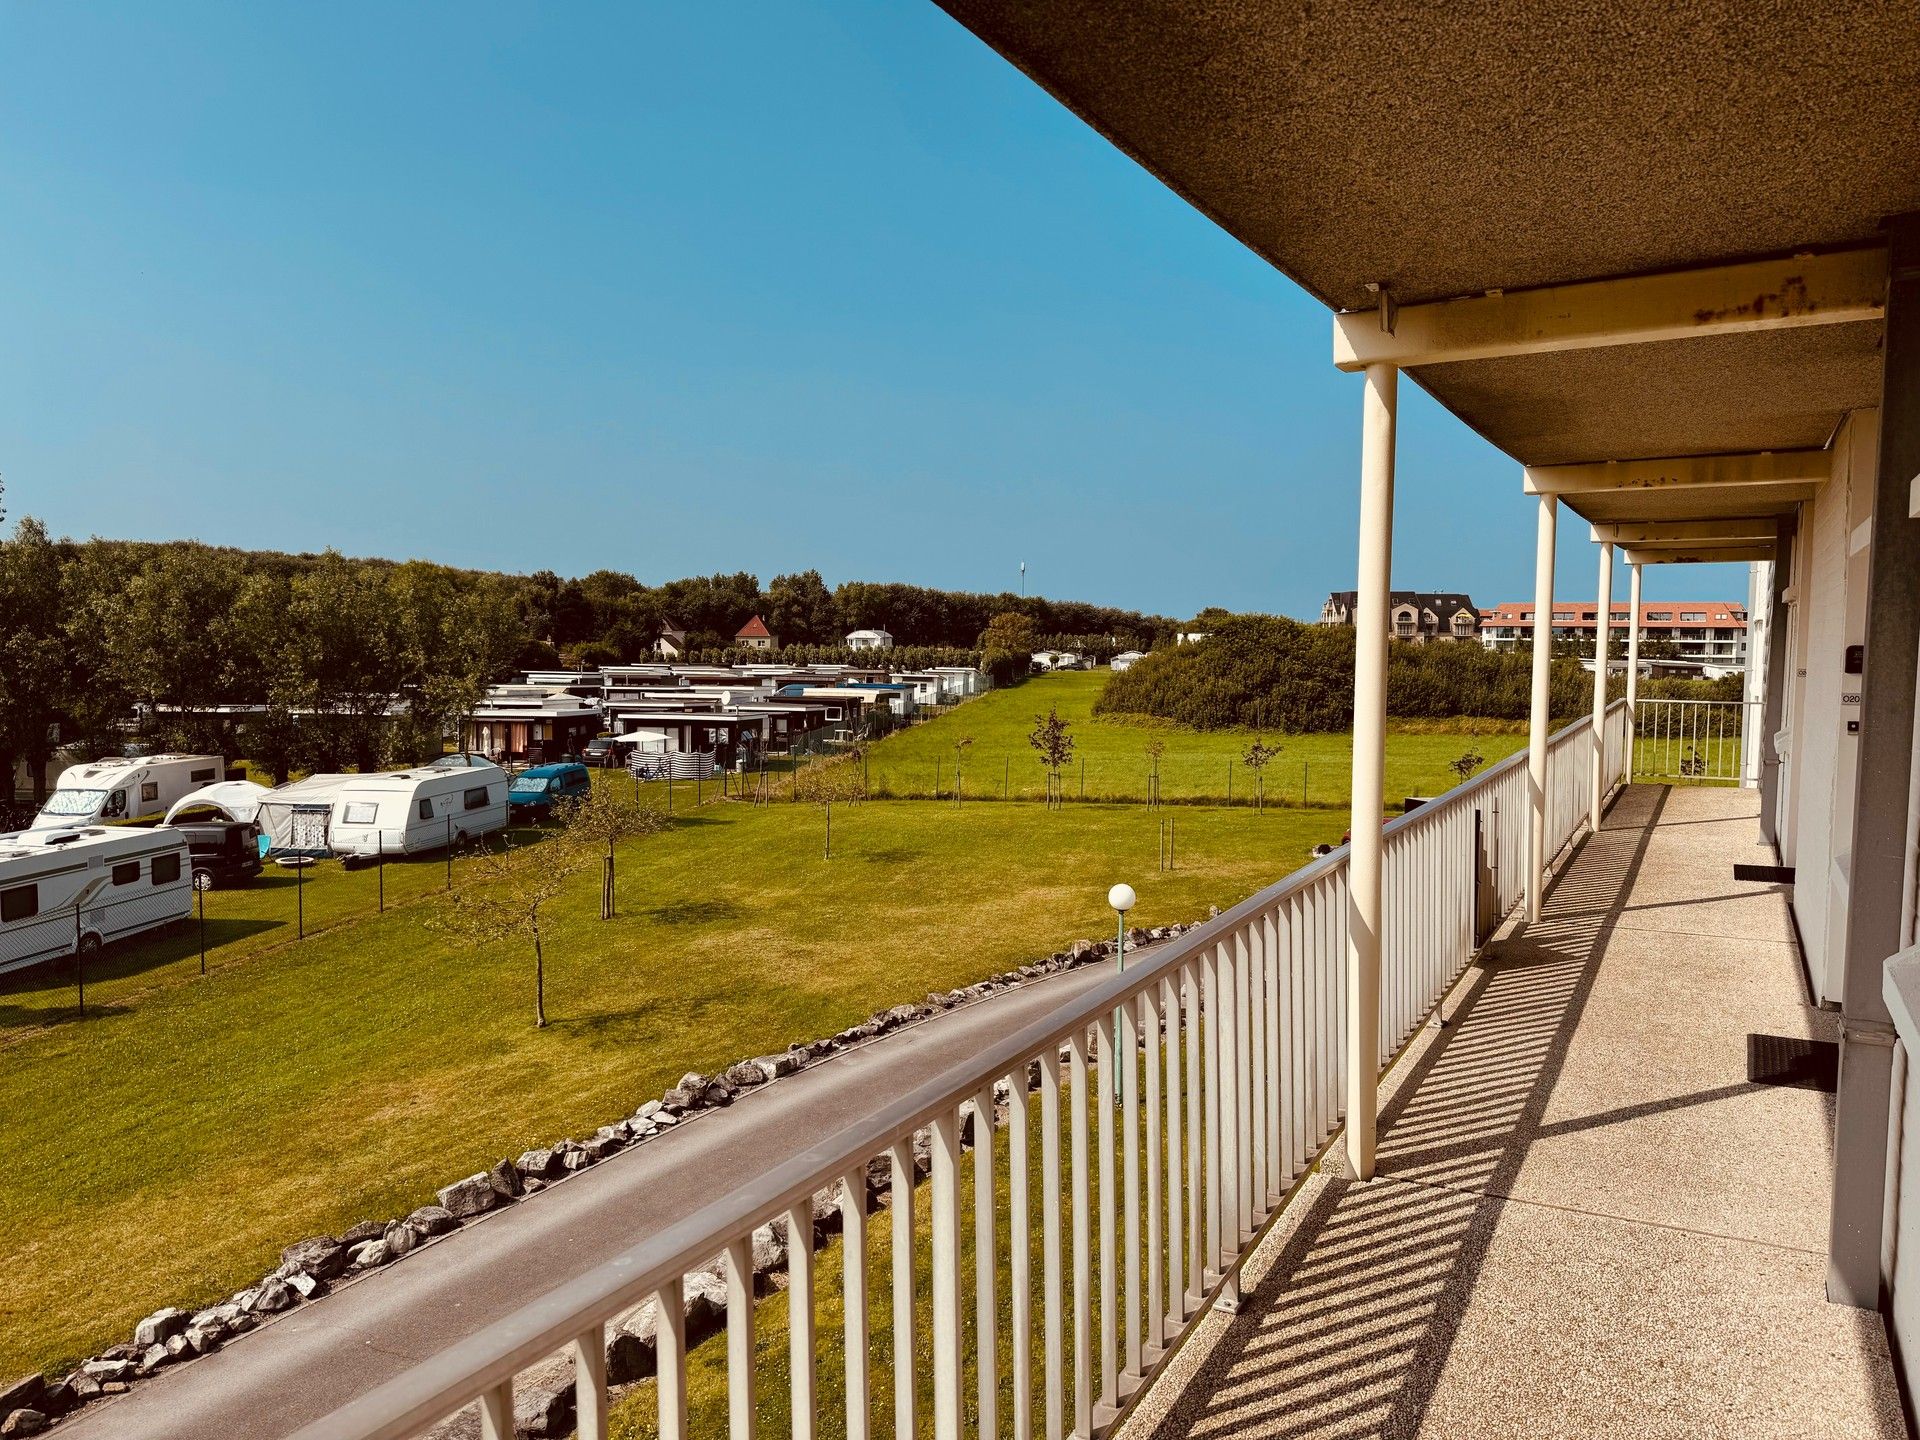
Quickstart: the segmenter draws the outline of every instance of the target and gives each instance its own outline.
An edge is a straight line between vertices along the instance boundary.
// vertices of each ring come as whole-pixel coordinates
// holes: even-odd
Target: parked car
[[[257,827],[253,823],[233,821],[190,822],[175,827],[188,842],[192,885],[197,891],[245,884],[258,876],[262,870]]]
[[[508,803],[515,818],[542,818],[552,813],[555,806],[563,802],[584,798],[591,790],[591,778],[585,765],[580,763],[557,763],[532,767],[515,776],[508,787]]]
[[[583,758],[585,764],[598,768],[619,768],[623,763],[619,745],[613,736],[601,736],[589,741],[585,747]]]

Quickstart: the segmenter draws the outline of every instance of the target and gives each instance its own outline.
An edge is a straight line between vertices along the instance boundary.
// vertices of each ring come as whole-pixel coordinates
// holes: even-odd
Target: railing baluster
[[[1166,1302],[1168,1326],[1176,1331],[1186,1318],[1184,1170],[1185,1166],[1182,1118],[1184,1105],[1181,1033],[1182,1017],[1177,976],[1162,978],[1160,993],[1167,1047],[1165,1076],[1166,1116],[1165,1190],[1167,1205],[1166,1257],[1167,1271]]]
[[[915,1238],[915,1194],[917,1174],[912,1151],[912,1135],[906,1135],[894,1142],[890,1149],[890,1197],[892,1249],[892,1296],[890,1320],[892,1344],[895,1430],[896,1440],[916,1440],[915,1399],[917,1367],[914,1344]]]
[[[1251,1236],[1265,1213],[1265,1056],[1263,968],[1265,955],[1258,918],[1245,926],[1246,944],[1240,963],[1239,985],[1244,993],[1241,1060],[1245,1101],[1241,1115],[1244,1211],[1243,1230]]]
[[[576,1432],[581,1440],[606,1440],[608,1421],[608,1398],[606,1376],[606,1326],[597,1324],[581,1334],[573,1344],[574,1358]]]
[[[655,1308],[657,1419],[660,1440],[687,1440],[688,1416],[683,1279],[676,1278],[663,1285],[653,1298]]]
[[[479,1395],[478,1407],[482,1440],[515,1440],[514,1414],[514,1386],[511,1378]]]
[[[1162,1135],[1162,1080],[1164,1053],[1162,1047],[1161,1013],[1156,992],[1151,988],[1138,997],[1144,1032],[1146,1065],[1144,1098],[1146,1179],[1145,1254],[1147,1267],[1145,1344],[1158,1354],[1165,1344],[1165,1292],[1163,1283],[1167,1253],[1163,1216],[1162,1176],[1165,1157]]]
[[[724,1267],[727,1296],[727,1376],[729,1400],[729,1433],[732,1440],[753,1440],[757,1424],[757,1387],[754,1329],[754,1288],[750,1237],[740,1237],[726,1246]]]
[[[806,1199],[789,1209],[786,1216],[787,1242],[791,1432],[794,1440],[813,1440],[817,1432],[815,1315],[812,1200]]]
[[[1094,1391],[1092,1337],[1090,1199],[1088,1107],[1099,1101],[1089,1096],[1086,1031],[1077,1027],[1069,1042],[1071,1177],[1071,1208],[1073,1267],[1073,1305],[1074,1429],[1082,1438],[1093,1435],[1094,1416],[1093,1407]]]
[[[1181,968],[1181,983],[1186,1013],[1185,1057],[1186,1201],[1187,1206],[1185,1315],[1194,1315],[1207,1289],[1203,1261],[1203,1233],[1207,1211],[1207,1195],[1203,1185],[1202,1082],[1202,1038],[1204,1027],[1201,999],[1201,968],[1191,961]]]
[[[931,1211],[932,1215],[932,1365],[934,1386],[933,1411],[935,1440],[960,1440],[963,1421],[961,1335],[961,1311],[959,1209],[960,1128],[957,1109],[948,1109],[936,1117],[932,1125]]]
[[[843,1323],[845,1374],[845,1419],[847,1440],[869,1440],[870,1424],[868,1249],[868,1205],[866,1165],[860,1163],[847,1170],[841,1180],[840,1210],[842,1231]]]
[[[1141,1194],[1139,1123],[1139,1061],[1140,1037],[1137,1002],[1131,999],[1120,1007],[1121,1031],[1117,1057],[1121,1090],[1121,1123],[1120,1154],[1122,1170],[1124,1309],[1125,1372],[1136,1377],[1144,1373],[1142,1362],[1140,1216]]]
[[[1217,949],[1220,1014],[1220,1048],[1219,1071],[1222,1205],[1221,1244],[1214,1259],[1219,1275],[1227,1275],[1239,1248],[1243,1230],[1242,1143],[1244,1135],[1241,1119],[1241,1050],[1239,1038],[1243,1020],[1243,1007],[1239,1004],[1242,966],[1236,960],[1237,939],[1222,941]]]
[[[1282,1067],[1280,980],[1282,971],[1280,914],[1276,908],[1262,916],[1262,975],[1264,1051],[1263,1074],[1265,1151],[1267,1162],[1264,1178],[1266,1193],[1263,1209],[1271,1214],[1283,1193],[1282,1124],[1285,1084]]]
[[[1220,1188],[1223,1172],[1221,1131],[1220,1058],[1221,1034],[1220,995],[1218,947],[1210,947],[1202,956],[1202,1004],[1205,1035],[1205,1052],[1203,1059],[1206,1175],[1205,1179],[1206,1223],[1205,1268],[1200,1277],[1202,1292],[1209,1290],[1218,1271],[1224,1242],[1222,1197]]]
[[[1024,1061],[1009,1073],[1008,1169],[1009,1183],[1009,1281],[1013,1440],[1031,1440],[1032,1426],[1031,1254],[1029,1154],[1029,1065]]]
[[[975,1318],[975,1343],[978,1416],[977,1427],[980,1440],[994,1440],[998,1433],[997,1316],[997,1254],[995,1218],[994,1141],[995,1132],[993,1086],[990,1080],[974,1098],[973,1167],[974,1178]]]
[[[1042,1283],[1044,1359],[1044,1440],[1065,1440],[1064,1342],[1065,1290],[1063,1281],[1062,1248],[1059,1061],[1055,1050],[1041,1056],[1040,1093],[1041,1196],[1042,1212]]]
[[[1116,1017],[1105,1017],[1098,1027],[1097,1070],[1094,1107],[1097,1115],[1100,1291],[1099,1397],[1102,1403],[1110,1407],[1116,1404],[1119,1344],[1117,1302],[1117,1242],[1114,1134],[1113,1118],[1118,1089]]]

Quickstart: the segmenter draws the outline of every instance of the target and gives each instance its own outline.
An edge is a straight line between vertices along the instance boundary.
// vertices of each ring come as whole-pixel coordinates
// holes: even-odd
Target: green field
[[[837,1031],[880,1007],[971,981],[1107,929],[1106,887],[1124,877],[1140,891],[1139,923],[1151,925],[1222,908],[1301,864],[1315,841],[1338,839],[1343,820],[1324,812],[1182,811],[1177,871],[1157,872],[1158,818],[1137,808],[874,803],[834,809],[835,858],[820,858],[821,811],[813,805],[710,803],[623,853],[619,918],[596,920],[597,876],[581,875],[551,914],[546,1030],[531,1026],[531,961],[514,945],[473,951],[425,925],[443,870],[431,860],[387,868],[388,895],[415,895],[414,903],[371,917],[375,873],[319,866],[305,893],[310,915],[334,915],[335,927],[295,942],[285,883],[212,895],[210,913],[253,914],[223,930],[201,978],[196,943],[105,958],[88,993],[89,1017],[73,1018],[70,965],[12,985],[0,1057],[0,1134],[11,1160],[0,1208],[0,1374],[54,1367],[123,1337],[152,1308],[214,1300],[261,1274],[293,1238],[412,1209],[436,1187],[537,1142],[586,1133],[697,1069]]]
[[[1241,761],[1256,737],[1283,749],[1264,771],[1266,802],[1346,808],[1351,782],[1351,738],[1344,734],[1283,735],[1242,730],[1203,732],[1161,722],[1094,718],[1091,709],[1107,677],[1105,670],[1051,674],[965,702],[939,718],[887,738],[869,752],[869,783],[876,794],[925,798],[953,795],[957,739],[974,742],[959,753],[962,798],[1041,798],[1046,774],[1027,737],[1051,705],[1071,724],[1076,758],[1063,777],[1068,799],[1143,801],[1147,793],[1149,742],[1161,740],[1160,797],[1164,802],[1218,802],[1252,803],[1256,776]],[[1388,745],[1385,794],[1392,809],[1406,796],[1438,794],[1459,782],[1447,765],[1472,747],[1490,764],[1525,746],[1524,728],[1490,722],[1476,734],[1465,721],[1460,729],[1397,728]]]

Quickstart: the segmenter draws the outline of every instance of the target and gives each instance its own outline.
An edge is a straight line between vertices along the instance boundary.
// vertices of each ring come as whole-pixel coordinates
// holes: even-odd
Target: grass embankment
[[[0,1140],[10,1160],[0,1213],[0,1375],[58,1366],[120,1338],[152,1308],[214,1300],[264,1272],[292,1239],[411,1209],[440,1185],[535,1143],[589,1131],[671,1084],[680,1074],[836,1031],[880,1007],[974,980],[1109,927],[1105,889],[1122,877],[1140,890],[1139,924],[1185,919],[1231,903],[1301,864],[1313,842],[1339,837],[1326,814],[1199,809],[1179,815],[1179,870],[1157,872],[1158,819],[1144,811],[1107,807],[875,803],[835,810],[835,858],[820,859],[821,811],[810,804],[708,804],[665,834],[623,849],[618,919],[597,921],[598,875],[582,873],[549,912],[547,1030],[532,1028],[531,961],[518,944],[472,950],[425,925],[443,870],[432,859],[387,868],[388,896],[418,893],[415,904],[370,917],[375,873],[319,866],[305,894],[310,914],[364,914],[296,944],[285,888],[213,893],[208,913],[262,912],[224,934],[203,980],[190,930],[172,949],[104,957],[84,1021],[69,1019],[70,972],[10,979],[11,1040],[0,1047]]]
[[[1256,738],[1284,748],[1265,769],[1266,802],[1346,808],[1352,779],[1350,734],[1287,735],[1238,729],[1202,732],[1172,723],[1093,716],[1092,707],[1108,676],[1103,670],[1046,675],[966,702],[939,718],[887,738],[868,752],[869,783],[878,794],[917,797],[952,796],[957,740],[969,736],[973,743],[959,752],[963,797],[1037,799],[1044,794],[1045,772],[1027,737],[1051,705],[1071,724],[1076,756],[1063,775],[1067,799],[1143,801],[1148,793],[1148,744],[1157,740],[1165,747],[1158,763],[1162,801],[1220,803],[1231,793],[1234,803],[1252,803],[1257,779],[1241,761]],[[1525,729],[1506,722],[1459,721],[1442,730],[1425,721],[1390,727],[1385,794],[1394,807],[1405,796],[1439,794],[1459,782],[1448,764],[1472,748],[1490,764],[1525,746]]]

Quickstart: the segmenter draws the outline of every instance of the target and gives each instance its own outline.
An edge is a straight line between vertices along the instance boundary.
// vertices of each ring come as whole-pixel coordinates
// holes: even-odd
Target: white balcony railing
[[[297,1440],[372,1440],[410,1436],[475,1403],[485,1437],[512,1436],[515,1376],[553,1354],[573,1351],[579,1434],[601,1440],[607,1427],[606,1343],[613,1321],[653,1300],[658,1423],[661,1440],[685,1440],[689,1424],[682,1280],[719,1259],[727,1288],[725,1370],[731,1440],[755,1435],[757,1398],[753,1232],[776,1219],[788,1226],[787,1353],[793,1436],[812,1440],[820,1428],[812,1197],[837,1185],[841,1224],[845,1397],[825,1419],[854,1440],[872,1436],[871,1291],[887,1285],[891,1301],[894,1433],[915,1436],[921,1364],[915,1324],[929,1325],[933,1434],[958,1440],[970,1405],[980,1435],[1000,1434],[999,1336],[1011,1339],[1008,1432],[1017,1440],[1097,1435],[1125,1411],[1219,1294],[1342,1119],[1347,852],[1344,848],[1303,868],[941,1077],[857,1120],[843,1130],[300,1432]],[[1383,1066],[1406,1042],[1474,956],[1477,919],[1510,910],[1525,890],[1527,772],[1524,751],[1385,826],[1385,911],[1379,1060]],[[1593,745],[1587,720],[1554,735],[1549,753],[1547,854],[1561,850],[1586,820]],[[869,1161],[891,1176],[891,1279],[869,1275]],[[916,1296],[916,1134],[931,1132],[929,1296]],[[1626,759],[1626,707],[1616,703],[1606,717],[1607,788]],[[962,1225],[973,1233],[972,1329],[963,1318]],[[970,1161],[962,1145],[966,1112],[974,1117]],[[1004,1129],[995,1126],[996,1092],[1007,1097]]]
[[[1633,769],[1634,777],[1705,782],[1738,783],[1742,780],[1743,748],[1749,727],[1759,726],[1760,702],[1743,700],[1641,699],[1635,703],[1636,742]]]

